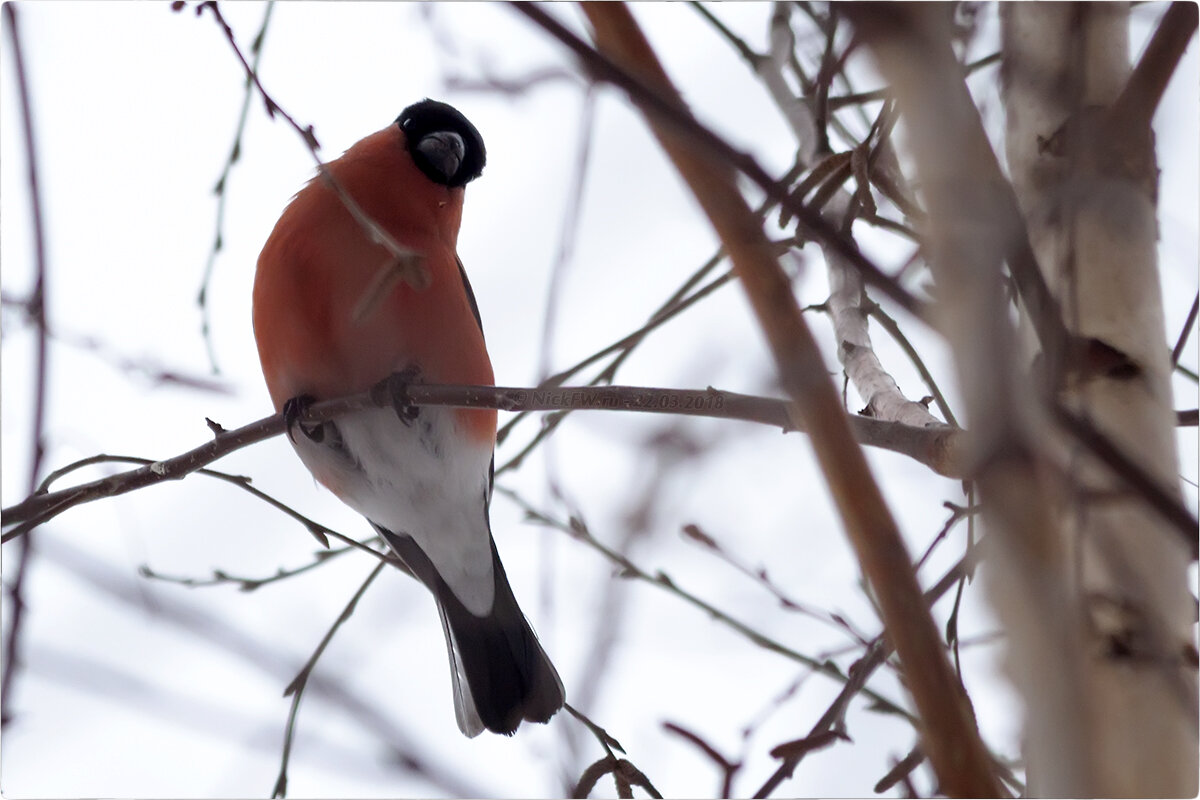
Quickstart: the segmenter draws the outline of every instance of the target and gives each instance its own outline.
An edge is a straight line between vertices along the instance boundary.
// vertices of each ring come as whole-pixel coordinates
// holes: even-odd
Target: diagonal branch
[[[906,682],[920,715],[923,743],[947,793],[993,797],[1001,791],[964,695],[955,689],[954,675],[920,591],[898,529],[841,412],[837,392],[828,379],[817,346],[758,221],[737,188],[735,172],[727,155],[698,146],[693,135],[694,121],[627,7],[616,3],[584,3],[583,8],[594,29],[596,43],[623,75],[637,74],[659,101],[633,96],[655,134],[722,239],[772,350],[782,383],[794,403],[795,415],[808,425],[814,449],[862,567],[878,597],[887,631],[904,665]],[[516,6],[564,42],[575,38],[534,6]],[[855,246],[842,255],[865,261]],[[828,228],[824,220],[805,209],[805,216]],[[693,122],[685,132],[678,120]]]
[[[194,8],[197,17],[208,11],[222,31],[226,39],[240,63],[247,77],[262,98],[267,115],[273,119],[277,113],[301,137],[314,160],[320,177],[332,188],[347,211],[367,235],[371,242],[384,248],[392,258],[396,271],[416,286],[422,286],[427,277],[419,263],[418,253],[403,246],[378,223],[365,213],[357,202],[331,174],[319,154],[319,144],[312,125],[303,126],[274,100],[261,83],[254,68],[238,44],[231,28],[221,12],[218,3],[213,0],[206,0]],[[175,0],[171,6],[175,11],[184,8],[183,0]]]
[[[1113,107],[1113,115],[1134,130],[1148,128],[1165,91],[1166,87],[1197,29],[1197,6],[1195,2],[1172,2],[1162,17],[1156,30]]]

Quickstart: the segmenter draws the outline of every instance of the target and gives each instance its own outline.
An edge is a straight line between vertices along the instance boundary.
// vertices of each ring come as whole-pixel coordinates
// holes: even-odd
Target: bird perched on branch
[[[492,385],[493,375],[474,295],[456,251],[466,184],[481,174],[486,152],[478,130],[454,107],[427,99],[405,109],[395,123],[363,139],[325,167],[327,177],[313,178],[288,204],[259,256],[253,296],[253,323],[263,372],[274,407],[288,418],[288,431],[299,457],[320,483],[369,520],[397,556],[433,594],[449,649],[457,725],[469,737],[484,729],[511,735],[523,720],[546,722],[564,703],[562,682],[516,602],[492,538],[489,519],[496,426],[496,410],[406,406],[401,397],[404,382]],[[370,408],[316,426],[298,420],[308,403],[367,391],[382,384],[392,386],[395,408]]]

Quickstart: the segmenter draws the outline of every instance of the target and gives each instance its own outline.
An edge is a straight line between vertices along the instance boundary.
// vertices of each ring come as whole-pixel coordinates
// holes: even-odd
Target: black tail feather
[[[467,736],[474,736],[483,727],[493,732],[511,735],[523,720],[546,723],[564,704],[564,694],[561,680],[520,609],[514,596],[493,541],[492,547],[495,597],[492,609],[485,617],[476,616],[463,606],[412,538],[375,526],[392,548],[434,595],[443,620],[455,683],[455,703],[460,727]]]

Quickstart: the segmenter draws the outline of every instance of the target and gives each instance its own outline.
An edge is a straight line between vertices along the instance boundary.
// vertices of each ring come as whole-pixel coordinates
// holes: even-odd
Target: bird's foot
[[[409,426],[418,418],[420,411],[419,407],[413,405],[409,396],[408,389],[411,384],[418,382],[420,375],[420,368],[414,364],[391,374],[373,387],[370,393],[373,401],[381,406],[390,403],[400,421]]]
[[[308,409],[316,400],[312,395],[297,395],[285,401],[282,411],[285,423],[285,429],[290,440],[295,444],[296,440],[293,428],[299,428],[306,438],[316,443],[321,443],[325,436],[324,423],[307,423],[301,420]]]

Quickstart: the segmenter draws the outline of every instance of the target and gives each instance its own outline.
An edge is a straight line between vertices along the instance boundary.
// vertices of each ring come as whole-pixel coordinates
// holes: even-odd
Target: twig
[[[962,675],[960,651],[961,647],[961,640],[958,626],[959,614],[967,580],[967,576],[963,575],[958,580],[951,610],[945,625],[945,638],[950,647],[954,662],[955,671],[959,684],[965,687]]]
[[[699,13],[739,54],[753,70],[757,69],[763,58],[760,54],[756,53],[743,39],[735,34],[702,3],[695,0],[691,0],[688,5]]]
[[[810,735],[778,745],[769,752],[772,757],[780,759],[794,759],[798,760],[810,753],[834,744],[837,740],[850,741],[849,737],[843,732],[836,729]]]
[[[626,759],[615,756],[614,750],[624,755],[625,751],[619,742],[587,716],[567,702],[563,707],[587,728],[598,741],[606,755],[586,768],[571,793],[572,798],[586,798],[600,778],[607,774],[612,774],[620,797],[632,797],[631,787],[636,785],[645,789],[652,797],[661,798],[660,794],[643,772]]]
[[[888,89],[878,89],[876,90],[860,92],[854,94],[837,96],[829,98],[828,102],[830,110],[837,110],[844,107],[880,101],[887,99],[891,95]]]
[[[719,796],[723,798],[728,798],[732,796],[734,775],[742,768],[741,762],[733,762],[725,757],[712,745],[697,734],[673,722],[664,722],[663,727],[666,731],[677,735],[694,745],[713,761],[722,772],[722,781]]]
[[[860,92],[850,95],[837,96],[829,98],[830,108],[834,110],[847,106],[856,105],[884,100],[892,96],[889,89],[884,88],[870,91]],[[1001,52],[995,52],[971,62],[964,67],[964,74],[969,75],[982,68],[1001,62]]]
[[[287,787],[287,772],[300,702],[308,681],[317,662],[341,625],[349,619],[366,590],[383,569],[386,563],[381,561],[372,570],[360,586],[319,643],[313,653],[297,675],[284,691],[284,696],[293,696],[285,731],[280,770],[272,794],[273,799],[286,797]]]
[[[813,95],[820,91],[817,76],[810,80],[805,78],[799,60],[798,50],[795,46],[794,37],[789,36],[785,56],[791,68],[799,78],[805,98],[803,105],[811,113],[818,98]],[[794,3],[827,39],[837,22],[837,11],[825,3],[826,13],[820,13],[813,3],[805,1]],[[857,46],[856,38],[852,40],[834,66],[832,78],[839,79],[847,93],[854,94],[850,80],[844,69],[845,57],[852,48]],[[859,140],[837,116],[830,114],[828,118],[829,124],[851,148]],[[792,5],[784,2],[776,2],[776,14],[781,16],[781,22],[790,26],[790,20],[786,10]],[[855,108],[864,124],[867,122],[864,110],[860,106]],[[771,63],[777,67],[782,62],[772,53]],[[784,41],[772,38],[772,51]],[[816,135],[823,138],[824,134],[818,131]],[[771,87],[772,94],[776,93],[777,88]],[[777,23],[773,20],[771,24],[773,29]]]
[[[969,519],[979,512],[978,506],[962,507],[946,501],[943,506],[952,512],[914,567],[918,572],[938,545],[945,540],[951,530],[962,520]]]
[[[727,272],[696,288],[719,264],[725,257],[724,249],[720,248],[699,268],[654,312],[642,327],[543,381],[539,388],[558,386],[582,370],[610,355],[615,356],[602,371],[589,382],[589,387],[612,383],[619,368],[649,334],[696,303],[733,280],[732,272]],[[525,457],[550,435],[565,418],[564,414],[546,418],[542,427],[526,445],[496,470],[497,474],[519,467]],[[518,424],[527,416],[527,412],[522,412],[498,430],[497,441],[502,443]],[[760,207],[758,213],[763,214],[774,204],[769,200]],[[788,174],[783,181],[788,182],[792,176]]]
[[[579,518],[562,521],[536,508],[515,492],[497,486],[496,491],[506,495],[524,511],[528,519],[557,529],[597,551],[621,570],[621,577],[639,580],[672,594],[699,609],[716,621],[744,636],[755,645],[796,662],[816,673],[843,683],[848,679],[838,667],[825,659],[808,656],[784,645],[722,611],[696,595],[684,589],[662,571],[652,574],[644,570],[628,558],[599,541]],[[897,715],[915,724],[915,719],[909,712],[884,696],[867,689],[864,693],[871,699],[877,711]]]
[[[356,549],[362,550],[378,558],[389,560],[390,556],[385,555],[354,539],[331,529],[301,514],[285,504],[251,485],[250,478],[200,467],[191,472],[230,483],[283,512],[297,521],[325,548],[329,547],[329,536],[337,539]],[[100,454],[76,461],[51,473],[42,483],[33,497],[44,497],[51,483],[79,469],[103,463],[139,464],[152,470],[156,464],[162,463],[147,458],[105,454]],[[111,476],[101,481],[107,481],[140,474],[141,469]],[[19,527],[5,534],[5,541],[20,533]],[[398,560],[397,565],[406,570]],[[63,490],[68,493],[74,490]]]
[[[224,570],[214,569],[210,578],[197,578],[166,575],[155,571],[145,564],[139,566],[138,573],[145,578],[192,588],[196,588],[234,584],[243,592],[255,591],[263,586],[293,577],[315,569],[333,558],[357,549],[348,545],[337,549],[317,551],[312,561],[299,567],[287,569],[281,567],[271,576],[256,578],[231,575]]]
[[[30,457],[28,483],[31,494],[37,486],[44,456],[48,343],[46,316],[47,261],[36,143],[33,126],[31,101],[17,14],[13,3],[6,3],[3,9],[11,42],[22,122],[22,131],[27,162],[27,177],[34,238],[35,282],[28,304],[28,312],[36,331],[33,401],[33,419],[31,429],[32,450]],[[7,639],[4,644],[3,674],[0,683],[0,728],[6,727],[12,718],[12,690],[15,678],[21,669],[20,638],[25,609],[24,584],[34,552],[34,546],[29,537],[25,537],[18,550],[16,565],[8,588],[11,613]]]
[[[418,253],[409,248],[402,246],[384,229],[364,212],[357,202],[333,176],[318,154],[320,146],[312,125],[302,126],[270,96],[262,85],[256,73],[237,43],[231,28],[224,18],[215,0],[206,0],[194,8],[197,17],[208,11],[217,23],[242,66],[247,77],[253,84],[263,101],[268,117],[274,119],[276,114],[280,115],[304,142],[316,165],[319,175],[336,194],[344,207],[372,242],[384,248],[394,260],[390,267],[412,274],[412,280],[416,283],[421,283]],[[171,7],[178,10],[184,7],[182,0],[175,0]]]
[[[825,45],[817,74],[814,81],[816,90],[814,118],[814,126],[818,137],[816,148],[817,154],[830,152],[827,124],[829,117],[828,99],[830,86],[843,58],[838,59],[838,67],[834,63],[834,49],[838,24],[838,17],[834,7],[830,5],[828,26],[824,29]]]
[[[1171,362],[1173,366],[1178,364],[1183,351],[1189,339],[1197,318],[1198,311],[1200,311],[1200,293],[1198,293],[1195,299],[1175,345],[1172,350],[1171,358]]]
[[[296,660],[262,638],[236,627],[229,618],[216,615],[209,605],[188,601],[177,591],[156,591],[128,573],[96,559],[63,537],[47,538],[43,553],[48,561],[135,618],[179,629],[195,641],[243,663],[254,674],[260,674],[271,682],[289,682],[297,672]],[[344,682],[335,675],[315,674],[309,678],[306,692],[340,710],[349,722],[381,745],[382,766],[398,768],[408,775],[428,782],[435,794],[450,797],[485,797],[488,789],[471,781],[460,764],[445,762],[426,747],[427,739],[416,720],[410,730],[389,717],[379,700],[379,693],[367,687],[359,690],[357,681]]]
[[[245,90],[230,152],[220,176],[214,188],[217,199],[215,230],[213,243],[207,258],[196,303],[201,309],[201,331],[213,374],[220,374],[211,333],[211,309],[208,302],[208,292],[218,255],[223,248],[224,238],[223,234],[228,180],[235,164],[240,158],[243,137],[254,87],[249,74],[257,74],[262,53],[264,40],[275,4],[272,0],[266,4],[261,24],[251,46],[252,61],[245,82]]]
[[[486,76],[480,79],[472,79],[451,75],[445,81],[445,89],[459,93],[474,92],[499,93],[513,97],[521,96],[545,84],[561,82],[578,83],[578,76],[574,73],[556,66],[549,66],[533,70],[521,76],[515,77]]]
[[[891,649],[882,636],[876,638],[863,656],[849,669],[849,675],[837,697],[813,726],[805,739],[811,741],[823,736],[832,731],[836,722],[842,718],[852,698],[861,691],[865,693],[866,682],[874,671],[886,658]],[[812,748],[792,750],[784,754],[783,762],[761,787],[756,791],[754,798],[768,798],[782,782],[791,777],[796,767]]]
[[[887,791],[901,781],[908,781],[911,773],[926,759],[918,744],[902,759],[893,766],[876,784],[873,789],[877,795]]]
[[[149,357],[136,357],[124,354],[98,337],[65,330],[61,323],[50,326],[47,320],[46,329],[48,340],[58,344],[76,348],[92,355],[113,368],[127,375],[141,377],[157,385],[170,385],[203,392],[228,395],[233,393],[231,386],[224,382],[208,376],[189,374],[162,364]],[[0,294],[0,305],[17,310],[30,321],[34,323],[35,317],[31,307],[32,299],[15,297],[9,294]]]
[[[697,121],[680,106],[664,99],[641,79],[618,66],[608,57],[589,46],[536,5],[516,3],[511,6],[540,26],[579,56],[584,66],[597,78],[618,85],[653,115],[656,121],[666,125],[677,135],[684,135],[698,151],[740,172],[761,188],[766,195],[785,208],[805,226],[806,230],[814,239],[828,244],[862,272],[866,280],[919,319],[929,321],[931,317],[925,303],[917,299],[864,256],[853,241],[829,225],[819,213],[792,198],[787,188],[775,180],[749,155],[738,150]]]
[[[589,382],[588,386],[597,386],[611,382],[620,366],[646,338],[653,331],[695,303],[732,281],[732,273],[727,272],[677,301],[669,300],[640,328],[628,334],[617,341],[543,381],[539,388],[558,387],[568,378],[605,357],[615,355],[603,371]],[[525,457],[556,429],[566,417],[566,413],[544,418],[542,427],[525,446],[495,470],[498,475],[519,467]],[[496,442],[502,442],[530,412],[519,412],[513,419],[499,429]],[[715,266],[724,255],[718,252],[698,273],[712,271],[707,265]]]
[[[801,741],[823,741],[820,737],[840,726],[851,701],[859,692],[870,697],[871,693],[866,687],[867,682],[876,669],[884,663],[892,649],[887,639],[881,634],[872,641],[862,657],[850,667],[842,689],[831,704]],[[923,593],[923,600],[931,606],[966,574],[980,555],[979,550],[972,550],[957,563],[934,585]],[[791,777],[796,767],[812,748],[798,748],[783,755],[783,762],[755,794],[756,799],[768,797],[785,780]]]
[[[756,582],[775,597],[783,609],[800,613],[834,628],[847,635],[858,644],[865,644],[865,637],[851,626],[848,621],[839,615],[813,607],[792,598],[771,580],[765,567],[753,569],[740,561],[724,548],[710,535],[695,524],[683,525],[682,533],[689,540],[697,543],[728,565]]]
[[[608,732],[593,721],[586,715],[568,703],[564,703],[564,708],[587,728],[598,741],[609,757],[614,757],[613,749],[625,755],[625,750],[615,738],[611,736]]]
[[[586,769],[572,792],[573,798],[586,798],[600,778],[607,774],[612,774],[617,788],[618,798],[632,798],[632,786],[644,788],[650,796],[661,800],[662,796],[639,769],[626,759],[617,758],[611,754],[595,762]]]

